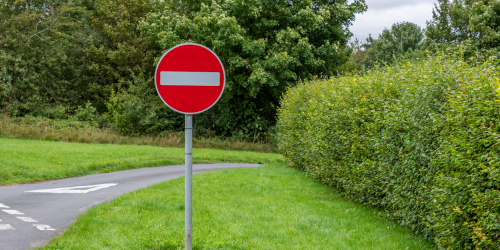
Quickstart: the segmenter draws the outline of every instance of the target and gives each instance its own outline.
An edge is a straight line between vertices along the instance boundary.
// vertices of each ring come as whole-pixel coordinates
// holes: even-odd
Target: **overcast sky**
[[[432,10],[434,7],[435,0],[364,0],[368,6],[368,10],[362,14],[358,14],[354,23],[350,28],[351,31],[354,35],[351,40],[352,40],[356,37],[361,40],[365,40],[370,33],[375,39],[386,28],[390,29],[390,28],[394,23],[406,21],[414,23],[420,26],[422,29],[426,27],[426,20],[430,20],[432,17]]]

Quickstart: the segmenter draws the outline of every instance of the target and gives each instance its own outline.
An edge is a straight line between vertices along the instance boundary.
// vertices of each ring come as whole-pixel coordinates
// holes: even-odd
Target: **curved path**
[[[30,184],[0,186],[0,249],[4,250],[30,249],[46,245],[50,239],[61,233],[73,222],[79,214],[98,204],[111,200],[123,194],[161,182],[178,178],[184,175],[184,165],[136,169],[109,173]],[[193,174],[214,170],[242,167],[257,167],[262,165],[254,164],[199,164],[193,165]]]

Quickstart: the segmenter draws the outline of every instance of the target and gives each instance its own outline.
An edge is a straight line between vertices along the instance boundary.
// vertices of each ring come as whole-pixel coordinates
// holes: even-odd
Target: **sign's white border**
[[[226,78],[224,66],[219,58],[213,51],[206,47],[202,45],[194,43],[184,43],[175,46],[170,49],[165,53],[162,56],[158,62],[155,72],[155,76],[154,78],[155,82],[155,87],[160,98],[168,107],[175,111],[179,113],[186,114],[197,114],[206,111],[212,107],[218,102],[221,97],[223,93],[225,88]],[[211,52],[218,60],[222,68],[223,72],[223,85],[222,90],[219,96],[215,102],[212,105],[205,109],[201,111],[197,112],[183,112],[176,109],[175,109],[166,103],[161,96],[159,91],[158,88],[157,80],[156,78],[159,64],[168,53],[178,47],[184,46],[186,45],[193,45],[201,47]]]

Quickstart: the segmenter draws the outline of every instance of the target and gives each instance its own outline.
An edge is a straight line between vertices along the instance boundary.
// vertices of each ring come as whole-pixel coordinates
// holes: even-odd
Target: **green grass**
[[[101,173],[134,168],[184,164],[184,148],[170,148],[150,146],[75,143],[0,138],[0,184],[16,183],[81,176],[96,173]],[[282,156],[278,154],[209,149],[195,149],[193,151],[193,163],[200,163],[231,162],[266,163],[282,162]]]
[[[195,249],[335,249],[343,250],[354,249],[396,249],[436,249],[432,243],[398,225],[379,216],[379,210],[355,203],[343,200],[330,188],[304,176],[302,172],[278,164],[251,169],[235,169],[215,171],[193,176],[193,244]],[[99,205],[82,214],[67,231],[53,240],[45,249],[182,249],[184,232],[184,177],[124,195],[110,202]]]

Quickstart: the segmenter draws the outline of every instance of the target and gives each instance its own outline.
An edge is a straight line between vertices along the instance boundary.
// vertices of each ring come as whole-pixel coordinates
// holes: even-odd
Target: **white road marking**
[[[107,184],[92,185],[86,186],[79,186],[63,188],[47,189],[35,190],[29,191],[25,191],[27,192],[48,193],[60,194],[65,193],[86,193],[113,186],[117,185],[117,183],[109,183]]]
[[[16,210],[1,210],[7,213],[13,215],[17,215],[15,214],[19,215],[23,215],[25,214],[21,212]]]
[[[32,225],[34,226],[39,230],[44,231],[48,230],[50,231],[54,231],[56,230],[48,225],[34,224]]]
[[[11,208],[1,203],[0,204],[0,208]]]
[[[0,230],[16,230],[9,224],[0,224]]]
[[[18,219],[25,222],[38,222],[38,221],[33,219],[30,217],[15,217]]]

